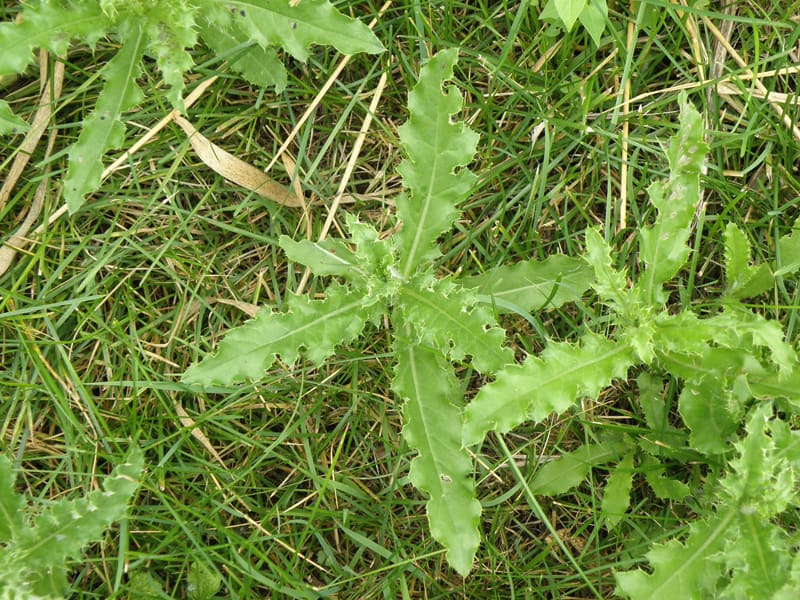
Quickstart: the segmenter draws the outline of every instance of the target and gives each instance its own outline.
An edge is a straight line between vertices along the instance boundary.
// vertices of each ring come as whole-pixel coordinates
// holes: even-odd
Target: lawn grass
[[[610,28],[598,48],[580,28],[564,35],[539,22],[536,3],[506,0],[425,2],[396,0],[378,17],[374,30],[388,51],[379,57],[355,56],[288,147],[308,210],[277,206],[223,180],[198,161],[181,129],[172,123],[126,161],[77,215],[60,217],[36,236],[0,280],[0,446],[20,467],[19,487],[36,498],[58,498],[91,489],[134,442],[146,450],[148,472],[127,521],[92,548],[71,575],[77,598],[146,598],[135,586],[158,586],[167,597],[186,598],[188,571],[197,563],[222,577],[221,598],[605,598],[614,593],[613,569],[630,568],[650,544],[684,528],[691,511],[635,490],[635,504],[619,526],[609,532],[598,517],[604,473],[596,474],[572,494],[551,498],[532,496],[528,485],[540,462],[594,438],[599,430],[633,422],[632,386],[622,381],[600,399],[563,417],[489,440],[477,457],[478,493],[484,505],[483,542],[473,574],[464,580],[446,566],[443,551],[428,533],[423,498],[408,482],[409,451],[401,439],[400,409],[391,391],[389,331],[379,326],[318,369],[303,363],[274,368],[258,383],[205,391],[180,384],[180,373],[214,347],[224,332],[247,319],[250,305],[280,306],[302,281],[303,267],[289,263],[276,243],[280,235],[318,238],[382,73],[389,78],[346,191],[355,201],[338,208],[333,237],[348,211],[386,231],[393,226],[393,198],[400,192],[398,126],[406,119],[406,94],[426,56],[444,47],[462,47],[455,78],[465,97],[464,119],[482,136],[472,169],[480,178],[453,233],[442,240],[441,272],[470,275],[530,257],[579,253],[585,227],[599,225],[626,258],[635,226],[652,218],[645,188],[667,171],[662,148],[677,125],[677,88],[685,87],[708,121],[710,151],[704,214],[699,214],[692,270],[683,274],[674,302],[698,305],[721,289],[722,232],[729,221],[746,230],[759,260],[775,257],[775,243],[799,215],[798,139],[773,107],[758,95],[748,71],[763,73],[798,63],[798,3],[740,2],[726,14],[715,1],[689,9],[665,1],[631,12],[627,3],[610,3]],[[318,47],[306,65],[289,62],[290,82],[283,94],[248,87],[212,55],[198,52],[190,89],[212,76],[219,77],[188,111],[188,118],[204,135],[242,159],[266,168],[342,57]],[[54,128],[59,136],[49,164],[55,182],[65,173],[65,146],[76,138],[84,111],[98,92],[97,70],[114,52],[112,41],[72,51]],[[541,350],[543,336],[571,340],[588,326],[602,327],[603,313],[587,302],[525,318],[506,318],[510,343],[519,353]],[[0,234],[10,234],[24,215],[43,173],[44,141],[0,214]],[[170,111],[154,68],[142,80],[149,100],[129,116],[128,147]],[[784,323],[793,342],[799,326],[794,282],[783,282],[755,304],[765,315]],[[33,72],[3,90],[18,115],[29,116],[40,84]],[[793,94],[796,75],[773,74],[759,79],[768,92]],[[366,22],[379,14],[381,1],[337,3]],[[747,68],[722,53],[709,23],[725,33]],[[6,173],[20,138],[2,138],[0,173]],[[54,183],[41,220],[63,203]],[[270,175],[291,186],[286,166],[278,159]],[[799,123],[797,105],[780,105],[792,123]],[[302,293],[318,293],[326,282],[312,278]],[[2,19],[12,18],[18,3],[0,5]],[[675,465],[691,479],[703,477],[690,466]],[[717,92],[717,79],[729,81],[728,95]]]

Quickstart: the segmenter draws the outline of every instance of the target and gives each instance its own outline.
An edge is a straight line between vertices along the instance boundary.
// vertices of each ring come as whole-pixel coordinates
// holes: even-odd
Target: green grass
[[[300,240],[307,228],[302,212],[269,204],[224,181],[200,163],[179,127],[170,125],[111,176],[77,216],[55,220],[0,277],[0,446],[21,465],[20,486],[36,497],[57,498],[87,490],[136,442],[146,449],[148,470],[128,522],[87,551],[87,559],[71,575],[78,598],[127,598],[130,576],[147,572],[171,597],[184,598],[188,568],[198,561],[222,576],[221,598],[576,598],[612,596],[614,568],[629,568],[644,548],[684,527],[690,510],[654,499],[644,487],[635,490],[635,507],[616,530],[608,533],[598,518],[603,472],[563,497],[533,499],[525,490],[540,461],[592,439],[598,428],[632,424],[631,387],[622,382],[597,403],[487,443],[477,458],[480,497],[484,505],[484,539],[474,573],[464,581],[445,565],[442,549],[428,535],[423,499],[406,480],[410,453],[401,440],[399,408],[390,390],[390,333],[380,326],[318,370],[303,364],[275,368],[258,384],[203,393],[179,384],[179,374],[212,348],[224,331],[248,318],[233,302],[277,305],[299,285],[303,270],[287,261],[275,242],[282,233]],[[733,24],[729,42],[755,71],[779,69],[797,62],[797,3],[739,2],[736,15],[723,15],[717,2],[689,10],[691,26],[672,3],[652,3],[646,12],[630,14],[627,3],[610,3],[611,28],[598,49],[581,30],[558,35],[537,20],[536,2],[509,1],[433,2],[395,1],[378,20],[374,31],[389,50],[380,57],[355,57],[289,147],[305,194],[312,238],[319,235],[381,72],[389,79],[347,190],[359,200],[338,209],[337,223],[350,211],[386,230],[399,187],[397,126],[405,120],[406,93],[427,54],[457,44],[463,52],[455,75],[466,100],[465,118],[482,137],[473,167],[480,180],[453,235],[442,240],[441,272],[478,273],[497,265],[559,252],[577,254],[585,227],[600,224],[618,247],[632,250],[632,227],[650,218],[645,187],[665,172],[662,146],[677,124],[676,85],[692,85],[691,99],[709,119],[711,152],[705,202],[695,241],[695,273],[686,272],[673,301],[702,305],[704,296],[719,290],[722,230],[732,220],[748,233],[758,258],[768,258],[799,213],[798,140],[766,101],[751,94],[753,82],[736,79],[745,72],[728,56],[720,73],[744,93],[726,101],[716,92],[711,71],[694,61],[692,44],[712,58],[718,43],[704,22]],[[198,80],[221,76],[188,112],[193,125],[227,151],[265,168],[342,57],[318,47],[307,65],[290,63],[290,83],[282,95],[247,87],[212,56],[196,55]],[[65,147],[77,137],[81,117],[99,88],[94,75],[114,49],[102,42],[94,53],[77,47],[69,56],[64,94],[56,115],[57,146],[50,162],[55,182],[65,171]],[[532,353],[541,348],[541,334],[568,340],[602,315],[589,303],[524,318],[506,318],[515,350]],[[43,173],[44,140],[0,215],[0,233],[15,230]],[[129,117],[129,146],[170,111],[154,71],[148,72],[149,101]],[[799,328],[795,282],[786,281],[757,304],[765,314],[785,324],[793,341]],[[26,118],[34,106],[39,81],[33,72],[3,90],[16,112]],[[338,3],[366,22],[378,13],[380,1]],[[794,74],[762,78],[767,91],[793,94]],[[0,139],[0,173],[6,174],[20,138]],[[623,123],[629,124],[627,177],[621,176]],[[53,214],[62,202],[55,183],[43,213]],[[622,186],[627,191],[627,228],[620,228]],[[0,18],[12,18],[18,3],[0,3]],[[289,179],[280,160],[270,174],[288,185]],[[628,81],[633,104],[623,112],[622,89]],[[797,124],[798,107],[787,103],[782,109]],[[626,26],[636,23],[636,40],[628,46]],[[304,293],[319,292],[324,282],[312,280]],[[703,474],[677,464],[695,481]]]

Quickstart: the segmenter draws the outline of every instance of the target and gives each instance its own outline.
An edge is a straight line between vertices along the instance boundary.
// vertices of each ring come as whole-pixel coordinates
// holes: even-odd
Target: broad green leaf
[[[556,11],[564,25],[566,30],[570,31],[587,5],[587,0],[553,0]]]
[[[734,223],[728,223],[724,234],[725,240],[725,270],[727,286],[726,296],[738,300],[758,295],[769,289],[774,283],[774,279],[767,265],[763,264],[751,267],[751,246],[746,236]]]
[[[408,193],[397,198],[397,213],[403,227],[396,236],[400,257],[400,274],[407,280],[422,262],[438,256],[437,238],[449,229],[459,213],[457,205],[468,196],[476,177],[465,167],[472,159],[479,136],[460,122],[453,122],[451,117],[462,109],[462,98],[457,89],[451,86],[442,94],[442,84],[453,77],[453,67],[457,60],[457,49],[449,49],[437,53],[421,70],[417,84],[408,96],[409,119],[397,130],[407,155],[398,168]]]
[[[641,291],[640,296],[648,306],[661,305],[667,300],[661,285],[674,277],[687,260],[690,250],[688,244],[693,218],[700,201],[700,175],[704,167],[707,145],[704,140],[704,129],[702,117],[688,101],[684,92],[680,97],[681,114],[679,132],[671,138],[667,153],[670,167],[669,181],[653,183],[648,190],[651,201],[658,211],[658,215],[652,227],[640,230],[640,260],[645,264],[644,273],[637,286]]]
[[[25,133],[30,127],[26,121],[13,114],[7,102],[0,100],[0,136],[12,133]]]
[[[417,343],[435,348],[444,355],[455,361],[463,360],[467,356],[471,356],[473,366],[479,371],[485,373],[494,371],[514,361],[513,351],[504,346],[505,332],[497,325],[489,307],[478,304],[474,290],[467,290],[447,279],[432,282],[431,287],[402,286],[399,291],[396,310],[404,322],[412,326]]]
[[[313,44],[331,45],[344,54],[369,53],[379,53],[384,51],[384,47],[367,26],[359,21],[343,15],[327,0],[303,0],[297,3],[286,0],[225,0],[224,7],[229,9],[238,26],[254,41],[263,47],[279,45],[295,58],[302,61],[307,60],[309,47]]]
[[[81,551],[88,543],[100,539],[105,529],[112,523],[124,517],[131,497],[138,487],[144,460],[142,452],[137,449],[132,451],[124,463],[118,466],[104,482],[102,490],[93,491],[85,497],[70,501],[60,501],[52,503],[38,514],[33,526],[22,531],[15,548],[15,558],[31,572],[31,583],[35,592],[43,596],[62,596],[66,590],[66,579],[64,571],[64,559],[80,557]]]
[[[586,247],[584,259],[594,271],[594,281],[590,284],[600,298],[619,314],[624,320],[633,320],[634,316],[639,312],[634,305],[625,270],[617,271],[612,263],[609,246],[596,229],[589,228],[585,231]]]
[[[213,570],[203,562],[196,560],[192,564],[187,575],[187,595],[190,600],[210,600],[216,596],[222,585],[222,577],[217,571]]]
[[[780,259],[780,265],[774,274],[777,276],[783,276],[797,272],[800,268],[800,233],[797,232],[800,230],[800,218],[793,224],[792,233],[782,236],[778,242],[778,251]]]
[[[0,454],[0,544],[13,542],[25,526],[25,522],[22,510],[24,503],[23,497],[15,493],[14,484],[15,478],[11,462],[4,456]]]
[[[604,489],[601,507],[606,527],[610,530],[616,527],[629,508],[634,465],[634,458],[633,453],[627,453],[613,469]]]
[[[564,453],[558,458],[546,463],[537,469],[529,487],[533,494],[551,496],[565,493],[583,483],[589,473],[593,468],[616,460],[625,449],[619,445],[611,442],[603,442],[598,444],[586,444],[568,453]]]
[[[251,84],[262,87],[274,87],[276,93],[281,94],[286,87],[288,81],[286,69],[278,58],[277,51],[271,47],[265,48],[251,41],[239,26],[234,29],[226,30],[217,23],[210,24],[202,22],[199,31],[201,39],[219,56],[226,56],[238,49],[233,55],[230,62],[230,67],[239,73]]]
[[[585,7],[581,12],[578,19],[590,35],[596,46],[600,47],[603,33],[606,27],[608,8],[605,0],[589,0]]]
[[[340,240],[327,239],[321,242],[312,242],[308,240],[295,241],[284,235],[279,238],[279,244],[290,260],[309,267],[315,275],[337,275],[350,279],[358,274],[364,279],[367,275],[359,270],[355,254]]]
[[[523,261],[511,266],[500,266],[481,275],[464,279],[463,284],[466,288],[475,287],[480,295],[489,296],[500,314],[520,310],[529,312],[559,307],[566,303],[580,300],[592,283],[593,270],[582,260],[559,254],[554,254],[541,261],[533,260]]]
[[[403,335],[395,338],[394,348],[396,363],[393,390],[403,401],[404,436],[410,447],[419,453],[412,462],[409,477],[414,486],[428,494],[427,513],[432,536],[447,549],[447,560],[454,569],[463,576],[469,574],[480,539],[478,529],[481,507],[476,498],[472,475],[473,467],[470,455],[461,446],[461,431],[463,392],[450,364],[439,352],[418,345],[411,339],[401,339],[412,334],[409,328],[402,326]]]
[[[33,51],[38,48],[44,48],[58,56],[66,54],[71,40],[80,39],[91,45],[106,33],[110,25],[110,21],[104,14],[96,0],[73,0],[66,9],[61,2],[48,1],[25,4],[20,22],[8,22],[0,23],[0,75],[5,75],[23,72],[34,59]]]
[[[141,70],[141,60],[144,49],[145,35],[138,26],[132,25],[128,36],[117,53],[102,70],[105,84],[97,100],[95,108],[85,121],[77,142],[70,148],[68,171],[63,183],[65,196],[70,213],[74,213],[83,205],[86,195],[96,190],[100,185],[103,168],[102,157],[108,150],[122,145],[125,135],[125,126],[121,120],[121,115],[136,106],[144,96],[136,83]]]
[[[466,447],[480,443],[490,429],[505,433],[528,419],[538,422],[552,413],[562,413],[582,397],[594,398],[616,378],[625,378],[629,367],[636,363],[632,350],[625,344],[587,333],[579,346],[566,343],[549,343],[540,356],[529,356],[522,365],[512,365],[499,372],[494,382],[484,386],[466,408],[463,442]]]
[[[325,300],[314,300],[306,296],[291,296],[288,301],[288,309],[284,312],[275,312],[267,307],[262,308],[255,318],[228,332],[216,352],[188,369],[181,378],[184,383],[223,384],[260,379],[280,354],[284,363],[293,364],[302,353],[312,362],[318,364],[334,353],[335,347],[353,340],[361,333],[366,322],[379,318],[384,309],[383,304],[368,296],[360,289],[351,290],[335,283],[327,288]]]

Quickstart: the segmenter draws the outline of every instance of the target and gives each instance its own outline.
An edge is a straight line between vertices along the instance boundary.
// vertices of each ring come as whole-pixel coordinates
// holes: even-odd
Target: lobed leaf
[[[634,351],[626,344],[587,333],[579,346],[566,343],[550,343],[539,357],[529,356],[522,365],[512,365],[499,372],[495,381],[483,387],[466,409],[463,436],[464,447],[481,443],[488,431],[493,430],[504,433],[528,419],[540,421],[551,413],[561,413],[570,408],[579,397],[594,397],[615,378],[626,378],[628,368],[635,364]]]
[[[583,260],[555,253],[541,261],[533,260],[523,261],[511,266],[500,266],[476,277],[465,278],[462,283],[467,288],[475,287],[478,293],[489,297],[499,313],[516,312],[529,312],[559,307],[569,302],[578,301],[591,286],[593,271]]]
[[[418,456],[412,461],[409,476],[413,485],[430,496],[427,506],[428,520],[432,536],[447,549],[447,561],[462,576],[469,574],[480,539],[478,529],[481,507],[475,496],[474,483],[471,476],[473,467],[470,455],[461,446],[461,407],[463,403],[463,392],[450,364],[439,352],[419,345],[406,336],[413,336],[408,326],[401,325],[400,330],[404,334],[395,338],[394,348],[396,363],[393,390],[403,401],[404,437],[411,448],[418,452]]]
[[[39,513],[33,526],[25,529],[20,533],[14,548],[14,557],[29,573],[33,589],[38,595],[59,597],[65,593],[66,587],[64,564],[66,559],[79,557],[82,549],[89,543],[100,539],[105,529],[112,523],[124,517],[131,497],[138,487],[144,463],[143,453],[137,448],[131,452],[124,463],[117,466],[104,482],[102,490],[93,491],[85,497],[70,501],[56,501]]]
[[[610,247],[597,230],[590,228],[585,231],[586,250],[583,258],[594,271],[594,281],[590,284],[600,298],[614,310],[624,320],[632,321],[639,312],[633,300],[625,271],[618,271],[612,264]]]
[[[327,239],[320,242],[313,242],[308,240],[295,241],[283,234],[279,239],[279,244],[290,260],[306,266],[316,275],[336,275],[351,279],[357,275],[364,279],[367,275],[360,271],[355,254],[340,240]]]
[[[479,371],[484,373],[496,370],[514,361],[513,351],[504,346],[505,331],[498,326],[489,308],[484,305],[478,305],[475,291],[465,289],[448,279],[442,279],[431,283],[430,287],[407,285],[400,287],[396,304],[397,315],[406,323],[412,326],[418,344],[432,347],[452,360],[462,360],[467,356],[471,356],[473,366]]]
[[[729,451],[739,425],[743,411],[742,405],[725,379],[706,378],[686,383],[679,397],[679,412],[684,422],[691,432],[690,443],[693,448],[705,454],[721,454]]]
[[[77,142],[70,148],[67,174],[63,182],[66,201],[70,212],[74,213],[83,205],[86,195],[96,190],[100,185],[103,169],[102,157],[108,150],[122,145],[125,135],[125,126],[120,118],[122,113],[136,106],[144,98],[136,82],[141,70],[141,60],[144,50],[145,35],[138,25],[132,24],[118,52],[101,71],[106,82],[97,100],[95,108],[84,122]]]
[[[751,266],[751,249],[749,241],[744,233],[734,223],[729,223],[724,231],[725,245],[724,255],[725,259],[725,276],[727,285],[726,296],[735,300],[739,300],[761,294],[770,288],[775,282],[767,264]]]
[[[640,467],[648,484],[657,498],[664,500],[682,501],[691,495],[691,488],[684,483],[671,478],[664,475],[666,471],[666,467],[656,458],[645,453],[641,460]]]
[[[379,53],[386,50],[368,27],[359,21],[342,14],[327,0],[303,0],[297,3],[286,0],[226,0],[224,6],[229,9],[237,28],[262,47],[279,45],[295,58],[302,61],[307,59],[309,46],[316,44],[331,45],[344,54],[369,53]]]
[[[653,183],[648,190],[651,201],[658,211],[658,215],[652,227],[640,230],[640,257],[645,266],[643,275],[637,286],[646,305],[661,305],[667,300],[661,285],[676,275],[687,259],[690,251],[688,244],[693,218],[700,202],[700,174],[703,170],[707,146],[704,140],[704,128],[702,118],[695,108],[688,102],[685,93],[680,96],[681,110],[679,132],[671,138],[667,154],[670,166],[669,181]]]
[[[72,0],[67,7],[62,1],[50,0],[44,0],[34,3],[26,3],[19,21],[0,23],[0,75],[22,73],[34,58],[33,50],[43,48],[59,56],[66,54],[70,42],[77,38],[91,45],[108,32],[111,23],[96,0]]]
[[[255,318],[228,332],[220,344],[216,353],[191,366],[181,378],[184,383],[223,384],[260,379],[280,354],[284,362],[293,364],[302,352],[311,361],[318,364],[333,353],[337,345],[346,343],[358,337],[367,321],[379,319],[385,307],[374,298],[370,298],[360,289],[351,290],[335,283],[327,287],[325,300],[314,300],[306,296],[291,296],[287,302],[289,308],[284,312],[275,312],[268,307],[262,308]]]
[[[143,25],[147,36],[147,54],[155,59],[164,81],[169,87],[166,93],[167,97],[174,108],[183,111],[184,74],[192,68],[194,61],[186,49],[194,47],[197,42],[197,25],[194,18],[197,9],[183,0],[168,0],[151,3],[144,15]]]
[[[199,25],[199,34],[203,41],[220,57],[225,57],[234,52],[229,64],[232,69],[241,74],[244,79],[254,85],[262,87],[274,87],[276,93],[281,93],[285,90],[288,79],[286,69],[280,61],[276,49],[271,47],[263,47],[252,41],[241,27],[226,28],[217,23],[210,23],[204,20]]]
[[[450,118],[462,108],[461,94],[452,86],[442,93],[442,84],[453,77],[453,67],[457,60],[457,49],[449,49],[438,53],[421,69],[417,85],[410,91],[408,101],[409,119],[397,130],[407,156],[401,163],[398,170],[409,193],[397,198],[397,212],[403,227],[395,237],[399,249],[400,273],[407,280],[421,263],[436,257],[439,253],[436,241],[440,235],[450,229],[459,212],[457,205],[468,196],[476,177],[465,166],[472,160],[479,136],[461,122],[453,123]]]

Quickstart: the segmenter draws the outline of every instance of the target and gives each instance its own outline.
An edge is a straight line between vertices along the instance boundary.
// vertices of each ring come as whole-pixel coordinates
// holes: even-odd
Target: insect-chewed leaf
[[[0,135],[5,135],[11,133],[22,133],[28,130],[31,127],[24,120],[13,114],[7,102],[0,100]]]
[[[762,264],[755,266],[751,266],[751,249],[749,241],[743,232],[734,223],[729,223],[724,233],[725,241],[725,273],[727,285],[726,296],[735,299],[742,299],[758,295],[769,289],[775,282],[767,264]]]
[[[279,45],[295,58],[304,62],[308,56],[308,47],[314,44],[331,45],[344,54],[369,53],[381,53],[385,48],[366,25],[341,13],[327,0],[304,0],[294,3],[283,0],[226,0],[223,5],[230,10],[237,27],[248,34],[248,39],[255,41],[261,46]]]
[[[579,300],[591,285],[593,273],[591,268],[582,260],[564,255],[554,254],[541,261],[533,260],[523,261],[511,266],[500,266],[481,275],[462,280],[464,287],[476,287],[478,293],[489,297],[500,313],[543,310],[549,308],[556,308],[566,303]]]
[[[0,75],[20,73],[34,60],[33,49],[44,48],[56,55],[65,55],[71,40],[78,38],[91,45],[107,32],[110,22],[96,0],[73,0],[66,9],[61,2],[48,1],[25,4],[22,14],[22,19],[18,22],[0,23]]]
[[[550,343],[540,356],[529,356],[522,365],[509,366],[498,373],[495,381],[483,387],[466,409],[463,439],[464,446],[470,446],[481,442],[489,430],[505,433],[529,418],[539,422],[552,412],[560,413],[570,408],[579,397],[594,397],[615,378],[625,378],[629,367],[636,363],[631,347],[624,343],[589,334],[583,338],[583,344],[575,346],[567,343]]]
[[[400,288],[397,303],[397,312],[404,322],[411,325],[420,343],[432,347],[453,360],[461,360],[471,355],[473,366],[480,372],[490,372],[514,361],[513,351],[504,346],[505,332],[498,326],[488,306],[477,304],[476,292],[465,289],[448,279],[441,279],[432,284],[430,288],[405,285]]]
[[[413,485],[431,496],[426,506],[431,535],[447,549],[447,560],[454,569],[463,576],[469,574],[480,539],[478,529],[481,507],[475,496],[475,486],[471,476],[473,467],[470,455],[461,446],[461,405],[463,401],[463,392],[450,364],[439,352],[396,337],[394,347],[396,362],[393,390],[403,400],[404,436],[410,447],[417,451],[418,455],[412,462],[409,476]]]
[[[105,85],[99,96],[94,110],[85,121],[77,142],[70,148],[68,171],[63,183],[65,196],[69,210],[72,214],[83,205],[86,195],[96,190],[100,184],[103,169],[102,158],[106,151],[120,146],[124,140],[125,126],[120,119],[122,113],[138,104],[144,96],[135,81],[140,74],[145,35],[140,27],[132,26],[118,53],[110,60],[103,70]]]
[[[288,302],[288,311],[279,313],[269,308],[262,308],[255,318],[228,332],[216,352],[188,369],[182,379],[184,383],[223,384],[260,379],[280,354],[285,363],[294,363],[304,347],[304,355],[314,363],[320,363],[334,352],[336,346],[353,340],[360,334],[366,321],[378,319],[385,307],[370,298],[360,289],[351,290],[335,283],[327,287],[325,300],[314,300],[306,296],[291,296]]]
[[[417,84],[409,94],[408,105],[410,115],[408,121],[399,128],[399,135],[407,155],[398,168],[409,194],[397,198],[397,212],[403,228],[396,236],[400,253],[400,273],[407,279],[421,263],[438,255],[437,238],[451,227],[459,213],[457,206],[469,193],[476,177],[465,166],[470,162],[475,152],[478,136],[461,122],[453,123],[450,118],[462,108],[462,97],[452,85],[442,94],[442,83],[452,78],[454,65],[457,60],[457,49],[449,49],[437,53],[421,70]]]
[[[680,98],[681,112],[679,132],[671,138],[667,154],[670,166],[670,175],[667,183],[657,182],[649,187],[650,200],[658,210],[658,215],[653,226],[640,231],[640,256],[646,267],[638,286],[646,305],[661,305],[667,300],[661,285],[674,277],[686,261],[690,250],[687,244],[691,231],[693,217],[700,201],[700,174],[704,167],[707,145],[704,140],[704,128],[701,116],[682,93]]]

